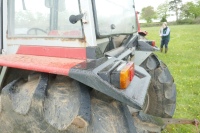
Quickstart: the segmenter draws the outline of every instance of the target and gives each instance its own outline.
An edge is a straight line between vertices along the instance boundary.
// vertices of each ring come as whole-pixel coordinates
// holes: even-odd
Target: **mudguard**
[[[69,77],[70,77],[91,87],[101,92],[130,106],[139,110],[142,110],[144,102],[147,92],[151,77],[150,76],[142,67],[135,65],[135,75],[129,86],[124,90],[123,90],[116,88],[112,85],[106,81],[101,78],[101,77],[97,75],[98,72],[107,66],[114,62],[118,60],[117,58],[114,58],[110,59],[102,59],[105,60],[100,66],[98,63],[98,61],[86,62],[80,64],[70,69],[69,73]]]
[[[144,51],[157,51],[160,49],[155,46],[152,46],[146,42],[148,41],[146,40],[138,40],[137,50]]]
[[[134,63],[137,65],[143,64],[141,63],[144,62],[152,53],[153,52],[145,51],[135,51],[135,57],[137,58],[134,58]]]
[[[135,51],[135,57],[136,57],[138,58],[134,58],[134,63],[137,65],[141,65],[151,54],[152,56],[152,52],[144,51]],[[160,63],[160,61],[156,55],[154,53],[153,56],[156,61],[156,62]]]

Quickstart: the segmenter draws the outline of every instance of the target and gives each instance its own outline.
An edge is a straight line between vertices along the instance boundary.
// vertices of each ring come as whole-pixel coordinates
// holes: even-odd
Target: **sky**
[[[149,6],[153,6],[154,8],[154,10],[156,10],[158,6],[159,5],[163,3],[164,3],[165,0],[134,0],[135,4],[136,10],[137,11],[141,12],[142,8]],[[184,3],[192,1],[194,2],[197,0],[182,0],[183,2]],[[175,17],[171,17],[170,20],[173,20],[171,21],[175,20]],[[169,1],[171,0],[167,0]]]

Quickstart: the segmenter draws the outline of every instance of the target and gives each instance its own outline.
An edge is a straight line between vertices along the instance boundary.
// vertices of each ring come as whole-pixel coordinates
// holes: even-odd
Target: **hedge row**
[[[175,22],[168,22],[168,25],[174,25],[189,24],[200,24],[200,18],[196,18],[198,19],[185,19],[179,20]],[[153,23],[141,23],[140,26],[143,27],[148,27],[161,26],[162,24],[162,22],[157,22]]]

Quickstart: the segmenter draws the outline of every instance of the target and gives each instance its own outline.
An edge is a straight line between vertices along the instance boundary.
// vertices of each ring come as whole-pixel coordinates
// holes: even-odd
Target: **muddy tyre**
[[[169,70],[165,64],[161,61],[160,62],[156,56],[156,55],[153,54],[149,56],[141,65],[151,76],[152,77],[150,85],[148,90],[148,94],[146,98],[145,103],[144,112],[151,115],[167,118],[171,118],[173,115],[175,111],[176,103],[176,86],[175,86],[173,78],[169,71]]]
[[[91,94],[91,89],[67,77],[63,76],[51,76],[51,75],[35,73],[36,74],[29,74],[27,79],[18,79],[11,82],[2,89],[1,94],[0,131],[3,133],[135,133],[136,131],[132,117],[126,105],[116,101],[111,98],[104,95],[93,90]]]

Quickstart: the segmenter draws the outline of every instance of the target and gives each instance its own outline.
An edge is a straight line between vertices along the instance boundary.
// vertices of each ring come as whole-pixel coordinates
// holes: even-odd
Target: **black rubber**
[[[92,96],[91,101],[91,113],[92,111],[91,117],[92,115],[90,124],[88,128],[88,133],[137,133],[136,128],[134,125],[134,121],[132,116],[127,106],[121,103],[106,95],[95,90],[94,89],[91,93]]]
[[[153,54],[149,56],[141,65],[151,76],[151,82],[149,87],[147,99],[146,102],[148,102],[145,109],[144,109],[146,113],[152,115],[161,117],[166,118],[170,118],[174,115],[176,104],[176,87],[174,83],[174,80],[172,76],[169,71],[168,67],[161,61],[159,61],[156,55]]]
[[[20,78],[11,82],[2,89],[1,96],[0,128],[0,132],[4,133],[74,133],[136,133],[136,128],[135,128],[133,119],[126,105],[125,105],[94,90],[91,93],[91,88],[77,82],[68,77],[64,76],[60,76],[36,73],[32,73],[34,74],[29,74],[27,79]]]
[[[50,77],[46,74],[34,73],[36,74],[30,74],[27,79],[21,79],[15,80],[3,88],[1,94],[1,104],[0,127],[0,131],[3,132],[16,133],[14,132],[27,133],[44,132],[48,133],[67,132],[79,132],[81,133],[85,131],[90,119],[90,103],[90,98],[89,93],[86,88],[84,91],[80,89],[79,83],[67,77],[62,76]]]

